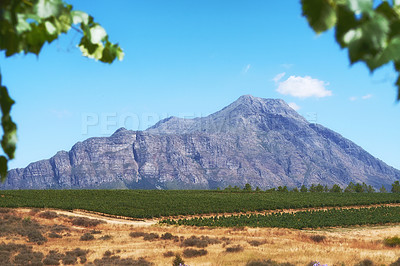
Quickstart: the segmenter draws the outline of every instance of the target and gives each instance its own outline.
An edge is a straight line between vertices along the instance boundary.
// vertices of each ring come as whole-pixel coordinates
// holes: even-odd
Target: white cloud
[[[353,96],[348,99],[351,101],[356,101],[357,99],[357,97]]]
[[[286,74],[286,72],[282,72],[284,73],[280,73],[275,76],[272,80],[276,83],[278,83]]]
[[[243,73],[247,73],[251,67],[251,64],[249,64],[245,66],[242,71]]]
[[[329,83],[316,79],[314,79],[309,76],[302,77],[298,76],[290,76],[286,81],[280,82],[276,91],[284,95],[290,95],[294,97],[303,98],[313,97],[320,98],[326,97],[332,95],[332,91],[326,89],[325,86],[329,85]]]
[[[373,95],[372,94],[369,94],[362,96],[362,99],[365,100],[371,98],[372,98]]]
[[[302,108],[295,103],[293,102],[290,103],[288,103],[289,106],[296,111],[297,111]]]

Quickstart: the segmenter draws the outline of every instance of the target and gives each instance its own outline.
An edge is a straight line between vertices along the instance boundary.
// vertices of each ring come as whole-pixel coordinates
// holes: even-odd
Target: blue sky
[[[340,133],[390,165],[400,169],[399,153],[400,105],[395,103],[396,89],[393,85],[396,77],[391,65],[384,67],[371,75],[364,65],[358,64],[350,67],[346,52],[341,50],[334,40],[332,31],[318,36],[310,29],[302,16],[299,1],[231,0],[125,0],[103,1],[95,0],[75,1],[66,1],[74,5],[74,9],[88,12],[106,29],[112,41],[117,42],[122,46],[126,55],[123,61],[108,65],[82,57],[76,47],[80,37],[79,33],[73,31],[43,49],[39,57],[19,55],[7,59],[1,54],[1,69],[4,83],[17,103],[11,112],[18,125],[19,142],[15,160],[11,162],[12,167],[24,167],[31,162],[49,158],[60,150],[69,150],[76,142],[95,136],[109,136],[118,128],[124,126],[131,130],[144,129],[161,119],[173,115],[184,117],[204,116],[219,110],[244,94],[267,98],[281,98],[299,108],[298,112],[313,122],[319,123]]]

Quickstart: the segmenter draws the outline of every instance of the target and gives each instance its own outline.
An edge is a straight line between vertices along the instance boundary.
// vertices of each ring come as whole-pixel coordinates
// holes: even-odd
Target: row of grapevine
[[[316,211],[306,211],[287,213],[274,213],[262,215],[260,214],[229,216],[217,216],[209,218],[203,218],[181,219],[177,220],[169,219],[162,220],[160,223],[172,225],[204,226],[217,227],[238,227],[242,226],[255,227],[268,227],[291,228],[299,229],[310,228],[316,228],[342,226],[348,226],[374,224],[400,223],[400,207],[376,207],[372,208],[333,209]]]
[[[241,193],[204,190],[108,190],[16,190],[14,191],[0,191],[0,207],[25,207],[70,209],[82,209],[115,215],[140,218],[217,213],[226,213],[258,211],[281,209],[294,209],[329,206],[334,207],[394,203],[400,203],[400,194],[396,193],[284,193],[280,192],[258,193]]]

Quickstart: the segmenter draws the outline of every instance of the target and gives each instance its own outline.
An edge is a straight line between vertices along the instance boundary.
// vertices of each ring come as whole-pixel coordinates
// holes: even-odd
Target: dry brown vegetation
[[[43,265],[69,265],[73,264],[98,265],[171,265],[178,255],[188,265],[307,265],[313,261],[331,265],[389,265],[399,259],[400,251],[398,246],[391,247],[384,244],[384,240],[400,235],[400,225],[378,226],[366,226],[350,228],[337,228],[321,230],[300,230],[269,228],[222,228],[162,226],[150,221],[117,220],[93,215],[86,217],[69,212],[56,210],[0,209],[0,265],[7,265],[12,263]],[[81,241],[84,237],[91,241]],[[400,265],[399,261],[393,265]]]

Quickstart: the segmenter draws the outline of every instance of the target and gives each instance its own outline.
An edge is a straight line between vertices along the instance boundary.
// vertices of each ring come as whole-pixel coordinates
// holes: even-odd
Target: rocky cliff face
[[[370,155],[360,147],[336,133],[318,124],[310,124],[282,100],[264,99],[246,95],[219,111],[205,118],[185,119],[171,117],[161,121],[145,131],[129,131],[121,128],[108,138],[92,138],[74,145],[69,152],[61,151],[50,159],[32,163],[25,168],[11,170],[5,183],[0,186],[1,189],[92,188],[201,189],[224,187],[231,185],[243,186],[247,183],[264,189],[284,185],[291,187],[309,186],[314,183],[347,185],[350,181],[359,183],[364,182],[377,188],[383,184],[387,186],[400,179],[400,172]]]

